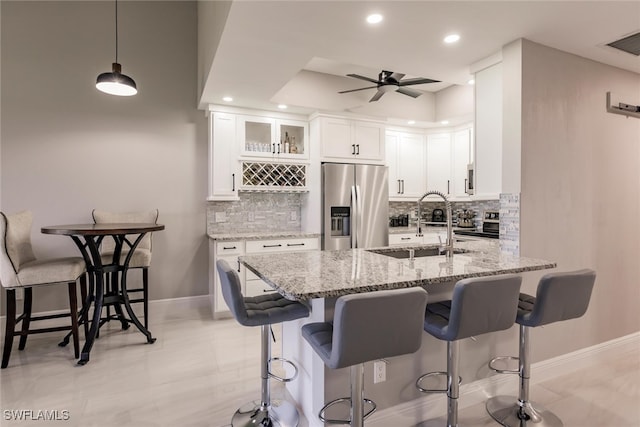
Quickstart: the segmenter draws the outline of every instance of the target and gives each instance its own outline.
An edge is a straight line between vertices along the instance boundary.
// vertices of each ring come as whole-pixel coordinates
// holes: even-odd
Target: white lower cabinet
[[[255,296],[269,292],[275,291],[255,274],[239,264],[238,257],[243,255],[292,252],[297,251],[319,250],[319,237],[310,238],[286,238],[258,240],[245,240],[217,242],[210,240],[210,293],[213,297],[212,306],[214,317],[228,316],[229,310],[223,298],[219,276],[215,267],[218,260],[225,259],[231,266],[237,270],[242,284],[242,292],[245,297]]]

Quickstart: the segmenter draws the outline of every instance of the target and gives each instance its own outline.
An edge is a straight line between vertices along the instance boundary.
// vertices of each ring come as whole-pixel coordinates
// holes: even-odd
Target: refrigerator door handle
[[[360,228],[361,230],[361,221],[363,221],[362,214],[363,210],[362,209],[362,200],[360,190],[360,186],[356,184],[355,188],[356,196],[356,213],[357,217],[356,228],[356,246],[353,247],[360,247],[361,243]]]
[[[357,238],[356,233],[358,222],[357,202],[356,191],[356,187],[352,185],[351,188],[351,219],[350,223],[351,231],[350,229],[351,243],[351,248],[357,248]]]

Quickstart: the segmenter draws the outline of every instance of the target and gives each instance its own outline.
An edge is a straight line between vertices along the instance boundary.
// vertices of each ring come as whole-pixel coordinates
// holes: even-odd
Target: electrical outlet
[[[290,214],[290,221],[296,221],[297,219],[297,212],[295,211],[291,211]]]
[[[215,222],[217,223],[226,222],[226,212],[215,212]]]
[[[383,360],[378,360],[374,362],[374,383],[378,383],[386,381],[386,362]]]

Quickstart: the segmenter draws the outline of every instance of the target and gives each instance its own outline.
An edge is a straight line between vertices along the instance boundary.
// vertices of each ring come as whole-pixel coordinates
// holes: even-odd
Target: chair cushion
[[[152,252],[148,249],[144,249],[136,248],[131,258],[129,265],[130,268],[145,268],[150,266]],[[108,264],[112,263],[113,259],[113,251],[105,253],[101,254],[103,264]],[[122,250],[120,258],[123,263],[126,257],[129,252],[128,250]]]
[[[330,322],[320,322],[318,323],[312,323],[303,326],[301,330],[303,338],[309,342],[309,343],[327,366],[331,358],[333,343],[332,339],[333,333],[333,324]]]
[[[22,265],[36,259],[33,251],[30,238],[32,223],[32,215],[30,211],[24,211],[16,214],[6,216],[6,240],[5,242],[7,253],[14,267],[15,271],[19,271]]]
[[[85,261],[79,257],[67,257],[65,258],[56,258],[44,260],[37,260],[24,264],[18,273],[19,286],[29,286],[58,283],[63,282],[72,282],[77,280],[86,270]]]
[[[244,302],[246,309],[247,317],[240,323],[246,326],[256,326],[279,323],[294,320],[301,318],[308,317],[309,313],[308,307],[298,302],[289,300],[277,293],[270,293],[268,294],[260,295],[253,297],[245,297]]]

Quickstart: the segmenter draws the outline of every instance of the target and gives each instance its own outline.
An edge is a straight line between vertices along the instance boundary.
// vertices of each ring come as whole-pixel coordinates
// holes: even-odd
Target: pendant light
[[[115,0],[115,30],[116,52],[115,61],[112,65],[112,71],[100,74],[97,78],[96,85],[97,89],[108,94],[120,96],[131,96],[137,94],[137,89],[135,81],[130,77],[121,73],[121,66],[118,62],[118,2]]]

